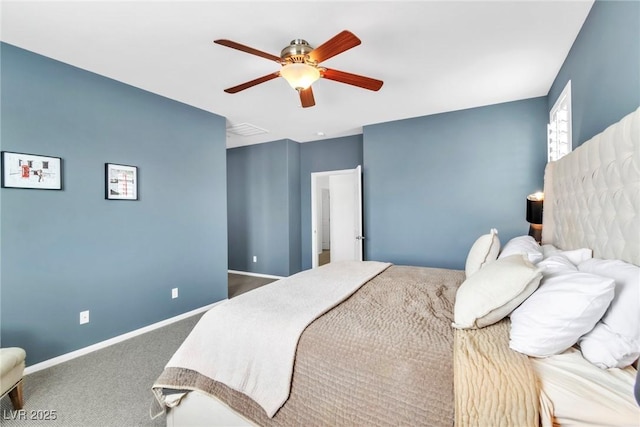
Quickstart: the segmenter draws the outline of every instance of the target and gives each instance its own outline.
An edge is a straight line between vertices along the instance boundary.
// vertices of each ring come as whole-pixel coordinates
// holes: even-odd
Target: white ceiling
[[[251,138],[227,134],[228,148],[286,138],[301,142],[361,133],[365,125],[546,95],[594,1],[367,1],[339,2],[299,1],[295,2],[145,1],[114,2],[104,1],[1,1],[1,39],[5,42],[226,117],[228,126],[247,123],[269,131]],[[222,90],[278,70],[278,63],[212,43],[213,39],[229,39],[275,55],[293,39],[303,38],[316,47],[346,28],[362,39],[362,44],[322,63],[327,67],[384,80],[382,90],[375,92],[323,79],[313,84],[316,107],[300,108],[298,94],[280,77],[233,95]]]

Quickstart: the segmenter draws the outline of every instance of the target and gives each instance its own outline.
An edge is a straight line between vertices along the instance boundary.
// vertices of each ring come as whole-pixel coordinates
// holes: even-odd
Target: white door
[[[331,226],[330,231],[331,261],[352,260],[363,260],[362,211],[361,166],[357,168],[341,174],[330,175],[329,180],[330,200],[331,198],[330,208]]]

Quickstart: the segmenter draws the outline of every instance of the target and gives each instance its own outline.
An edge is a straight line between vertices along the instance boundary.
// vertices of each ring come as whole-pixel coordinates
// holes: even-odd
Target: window
[[[550,120],[548,126],[548,161],[555,161],[572,151],[572,137],[571,132],[572,128],[571,121],[571,81],[569,81],[558,98],[556,102],[550,111]]]

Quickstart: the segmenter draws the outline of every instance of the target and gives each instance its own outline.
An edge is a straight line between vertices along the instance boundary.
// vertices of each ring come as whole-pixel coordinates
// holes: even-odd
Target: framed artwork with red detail
[[[36,189],[58,190],[62,190],[62,159],[58,157],[54,157],[22,153],[3,151],[1,168],[2,170],[2,188],[9,188]]]
[[[138,200],[138,168],[135,166],[107,163],[105,165],[105,198],[109,200]]]

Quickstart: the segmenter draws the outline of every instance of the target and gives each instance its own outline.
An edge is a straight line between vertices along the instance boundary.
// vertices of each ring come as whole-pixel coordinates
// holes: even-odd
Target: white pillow
[[[457,291],[454,309],[454,327],[459,329],[480,328],[496,323],[505,317],[534,291],[539,284],[542,276],[539,269],[528,261],[523,255],[514,255],[494,261],[488,264],[463,282]]]
[[[545,278],[557,274],[563,274],[569,271],[573,271],[577,272],[578,270],[577,266],[573,264],[570,260],[563,255],[557,254],[559,255],[553,255],[546,258],[538,263],[538,267],[540,267]]]
[[[542,249],[533,237],[528,235],[522,235],[509,240],[502,250],[498,258],[501,258],[516,254],[521,254],[526,255],[529,261],[535,264],[543,259],[543,254]]]
[[[611,278],[615,280],[615,295],[606,313],[591,331],[582,337],[579,342],[584,357],[592,363],[603,369],[616,367],[623,368],[633,363],[640,355],[640,267],[618,260],[589,259],[578,266],[578,270]]]
[[[543,258],[545,259],[551,256],[558,255],[564,256],[572,262],[576,266],[582,262],[588,259],[592,258],[592,250],[587,248],[583,248],[572,250],[562,250],[556,247],[551,244],[542,245]]]
[[[577,271],[574,266],[569,266],[563,270],[556,265],[545,270],[544,260],[537,265],[543,268],[543,278],[539,287],[533,294],[511,313],[510,348],[530,356],[545,357],[560,353],[575,344],[582,335],[591,330],[603,315],[613,298],[615,283],[613,279]]]
[[[472,246],[469,252],[466,260],[465,269],[466,277],[470,277],[471,275],[479,270],[488,263],[496,260],[500,249],[500,243],[496,229],[491,229],[490,233],[479,237]]]

